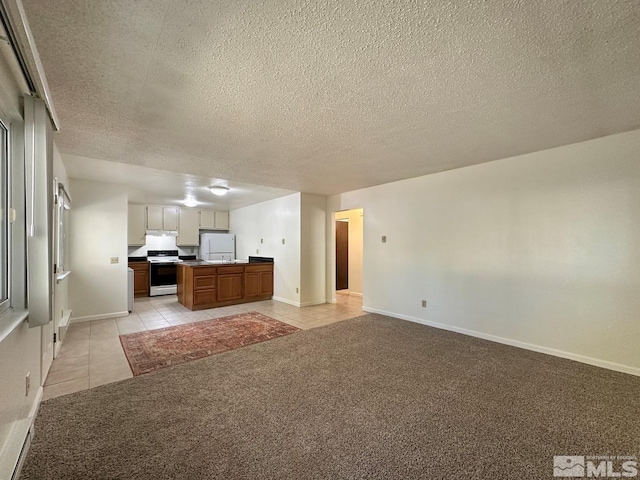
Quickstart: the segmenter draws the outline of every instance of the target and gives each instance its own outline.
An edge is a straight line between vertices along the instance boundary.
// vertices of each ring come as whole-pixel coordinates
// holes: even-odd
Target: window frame
[[[0,225],[0,229],[4,229],[4,232],[0,231],[0,275],[4,278],[0,278],[0,316],[2,316],[11,309],[12,270],[11,253],[12,222],[11,221],[11,164],[10,125],[0,117]]]

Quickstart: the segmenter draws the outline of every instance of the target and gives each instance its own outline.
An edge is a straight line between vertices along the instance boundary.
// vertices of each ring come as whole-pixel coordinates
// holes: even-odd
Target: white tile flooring
[[[270,317],[306,330],[362,315],[362,298],[338,292],[336,304],[326,304],[300,308],[271,300],[197,311],[191,311],[177,302],[176,295],[157,297],[136,298],[134,306],[134,311],[126,317],[115,318],[79,323],[71,323],[58,356],[53,362],[45,383],[43,400],[67,394],[132,377],[132,374],[119,340],[119,335],[183,324],[252,311],[260,312]]]

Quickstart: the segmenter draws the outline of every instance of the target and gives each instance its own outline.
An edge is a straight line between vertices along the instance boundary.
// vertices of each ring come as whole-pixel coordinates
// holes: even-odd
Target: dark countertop
[[[238,265],[242,266],[247,265],[256,265],[257,263],[250,262],[245,260],[232,262],[228,262],[212,263],[201,260],[197,260],[193,261],[184,261],[177,264],[191,267],[206,266],[210,267],[225,266],[231,266]],[[273,262],[268,263],[268,262],[261,263],[262,264],[273,264]]]
[[[128,257],[128,263],[145,262],[147,262],[147,257],[145,256],[134,256],[132,257]]]

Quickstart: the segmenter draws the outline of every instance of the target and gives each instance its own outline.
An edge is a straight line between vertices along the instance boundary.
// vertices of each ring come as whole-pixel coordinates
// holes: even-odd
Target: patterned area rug
[[[249,312],[226,317],[125,335],[120,335],[120,340],[134,376],[145,374],[167,367],[198,359],[294,333],[300,329],[256,312]]]

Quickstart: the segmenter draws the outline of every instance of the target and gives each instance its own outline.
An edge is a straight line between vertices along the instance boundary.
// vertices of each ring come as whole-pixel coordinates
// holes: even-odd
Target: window
[[[8,130],[4,123],[0,120],[0,314],[8,310],[10,306],[9,295],[9,209],[9,184],[8,137]]]
[[[66,257],[66,253],[68,249],[68,234],[69,214],[71,201],[63,185],[55,180],[55,187],[57,188],[56,203],[55,226],[55,250],[56,254],[55,263],[55,274],[61,274],[69,271],[68,262]]]

